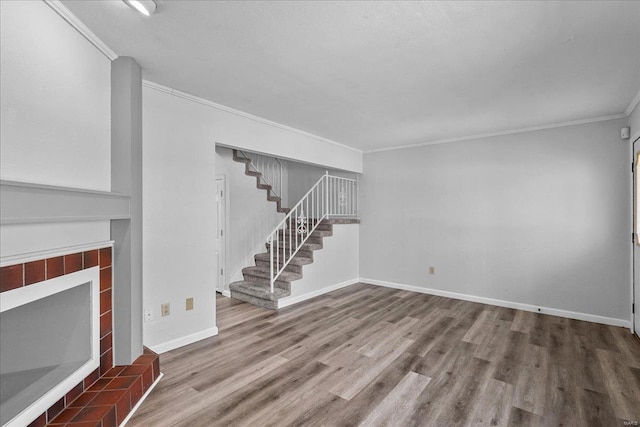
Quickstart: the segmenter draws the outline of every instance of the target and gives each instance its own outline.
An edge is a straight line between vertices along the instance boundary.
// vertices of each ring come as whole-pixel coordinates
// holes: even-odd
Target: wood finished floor
[[[165,376],[134,415],[127,426],[408,426],[507,425],[528,426],[622,426],[627,421],[640,421],[640,342],[626,329],[363,284],[357,284],[276,312],[218,296],[218,336],[161,355],[161,369]]]

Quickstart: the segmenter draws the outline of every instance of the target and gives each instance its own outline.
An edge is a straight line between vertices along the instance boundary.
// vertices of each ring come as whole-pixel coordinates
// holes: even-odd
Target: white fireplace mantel
[[[0,180],[0,224],[19,224],[72,221],[94,221],[130,218],[130,196],[116,193],[29,183]]]

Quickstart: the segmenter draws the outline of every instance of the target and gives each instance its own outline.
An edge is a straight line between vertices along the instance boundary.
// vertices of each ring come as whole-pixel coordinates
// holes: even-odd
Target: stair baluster
[[[275,282],[321,222],[330,217],[357,217],[356,202],[352,199],[357,198],[357,184],[356,180],[330,175],[327,171],[289,212],[283,220],[267,238],[270,256],[270,290],[273,294]],[[285,236],[288,230],[290,238],[288,248]],[[291,241],[291,235],[295,230],[295,242]],[[324,203],[317,203],[318,200],[324,200]],[[282,240],[278,239],[281,234],[283,236]],[[295,229],[291,229],[293,221]],[[282,251],[282,260],[279,256]]]

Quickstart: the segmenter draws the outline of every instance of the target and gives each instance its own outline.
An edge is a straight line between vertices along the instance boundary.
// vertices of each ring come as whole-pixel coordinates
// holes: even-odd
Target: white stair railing
[[[332,217],[357,217],[357,180],[333,176],[326,172],[290,211],[267,238],[268,249],[270,253],[270,291],[274,293],[274,285],[276,281],[310,236],[316,229],[322,220]]]
[[[260,183],[271,186],[271,193],[276,196],[282,198],[283,186],[283,177],[285,172],[284,167],[280,161],[276,158],[252,152],[246,153],[240,150],[237,150],[239,157],[250,160],[249,167],[252,170],[261,174],[260,179]]]

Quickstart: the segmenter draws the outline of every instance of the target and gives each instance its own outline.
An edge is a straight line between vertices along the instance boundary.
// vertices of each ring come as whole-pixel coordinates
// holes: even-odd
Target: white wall
[[[109,191],[110,187],[110,61],[88,41],[47,5],[39,1],[0,1],[0,93],[0,179]],[[70,224],[7,225],[0,228],[1,256],[109,240],[109,223],[104,221]]]
[[[216,147],[216,175],[224,174],[226,181],[227,220],[226,239],[227,252],[226,257],[226,285],[235,281],[243,280],[242,268],[255,265],[254,258],[255,254],[266,251],[265,244],[265,238],[271,233],[278,223],[284,219],[285,214],[277,212],[275,202],[266,201],[267,191],[256,188],[256,181],[255,177],[245,175],[244,163],[235,162],[232,158],[232,150],[222,147]]]
[[[162,352],[215,332],[215,303],[214,292],[217,267],[215,257],[215,175],[223,172],[214,165],[216,157],[214,144],[264,153],[283,159],[294,159],[349,171],[360,171],[362,167],[362,152],[326,142],[319,138],[238,112],[234,112],[207,101],[149,82],[143,82],[143,144],[144,186],[143,209],[144,307],[152,309],[155,320],[144,323],[144,344]],[[158,317],[161,303],[171,302],[172,314],[165,318]],[[184,298],[194,296],[196,310],[184,312]],[[251,249],[245,256],[252,260],[255,250]],[[238,200],[239,206],[246,209],[246,200]],[[261,198],[266,197],[257,190],[251,194]],[[237,230],[246,230],[245,225],[239,224]],[[256,185],[247,177],[248,185]]]
[[[216,124],[213,136],[216,143],[229,147],[233,147],[266,154],[282,159],[288,159],[315,164],[320,166],[346,170],[354,172],[362,172],[362,152],[345,146],[334,144],[309,134],[212,103],[153,83],[144,83],[178,95],[187,97],[210,107],[210,118]]]
[[[303,299],[307,296],[314,296],[340,286],[357,282],[359,274],[359,224],[334,224],[333,229],[333,236],[323,238],[323,248],[313,252],[314,262],[303,267],[303,278],[292,283],[290,296],[279,301],[280,306],[286,305],[290,300],[296,302]]]
[[[366,278],[612,318],[628,322],[630,318],[630,245],[631,216],[629,143],[619,138],[620,129],[628,122],[623,119],[526,133],[368,154],[364,157],[366,172],[361,180],[360,276]],[[435,266],[435,275],[428,275],[429,266]]]
[[[213,138],[215,123],[211,118],[210,108],[144,86],[143,91],[143,308],[152,310],[154,321],[144,322],[144,344],[161,352],[215,334],[215,282],[216,278],[215,239],[216,210],[215,201],[215,146]],[[168,317],[159,317],[162,303],[170,303],[171,313]],[[194,297],[194,310],[185,311],[185,298]]]
[[[0,54],[2,58],[2,72],[0,76],[2,95],[0,103],[2,110],[0,132],[0,162],[2,179],[109,191],[110,185],[110,61],[90,43],[42,1],[1,1]]]

